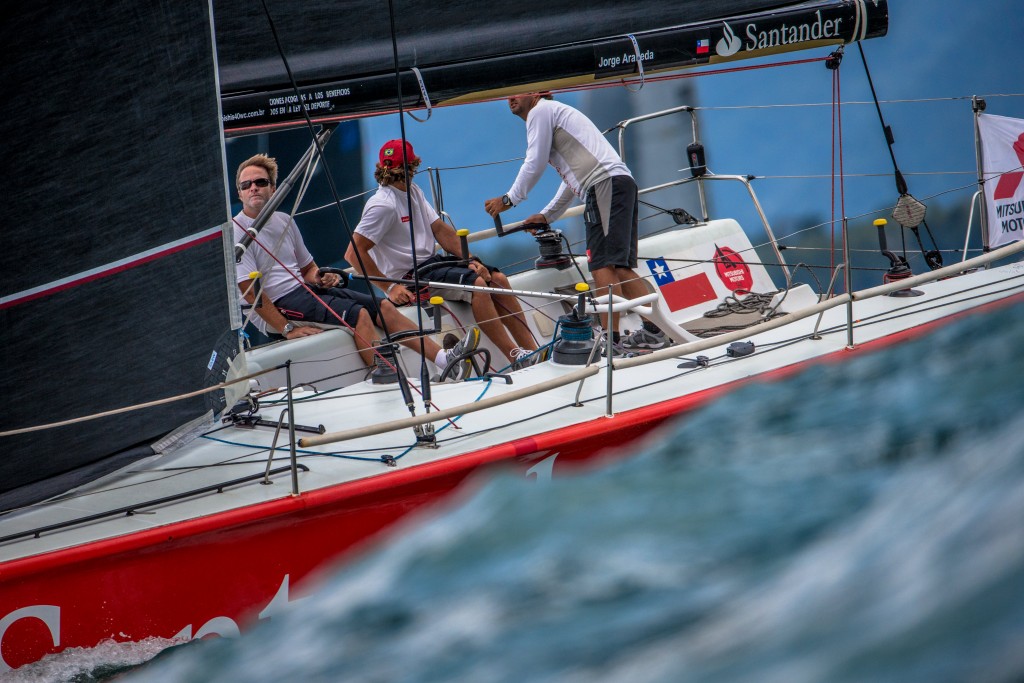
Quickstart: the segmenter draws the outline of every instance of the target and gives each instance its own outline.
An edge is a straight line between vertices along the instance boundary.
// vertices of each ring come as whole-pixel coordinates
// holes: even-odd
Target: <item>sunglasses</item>
[[[262,188],[270,186],[270,180],[267,178],[258,178],[254,180],[244,180],[239,183],[239,187],[242,191],[247,190],[254,184],[258,187]]]

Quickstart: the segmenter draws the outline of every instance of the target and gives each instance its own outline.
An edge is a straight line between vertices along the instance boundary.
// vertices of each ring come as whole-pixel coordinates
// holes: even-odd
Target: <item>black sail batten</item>
[[[19,5],[0,27],[3,43],[19,57],[0,77],[5,94],[0,131],[14,164],[5,201],[5,249],[0,251],[0,348],[0,386],[8,400],[0,416],[0,432],[75,418],[189,392],[202,387],[214,343],[230,326],[230,302],[223,234],[228,214],[210,5],[166,0],[145,5],[124,1],[97,4]],[[205,399],[198,398],[44,431],[0,437],[0,511],[28,504],[78,486],[153,453],[149,444],[208,411]]]
[[[638,55],[647,74],[873,38],[886,34],[889,17],[885,0],[815,0],[800,2],[761,0],[653,2],[601,2],[583,12],[579,7],[539,2],[519,3],[510,14],[479,3],[457,3],[441,10],[418,0],[397,3],[403,107],[423,106],[418,80],[411,67],[418,68],[434,105],[498,97],[530,87],[573,87],[637,75]],[[392,111],[397,107],[391,57],[383,48],[387,17],[377,2],[345,11],[345,21],[335,26],[330,19],[315,27],[331,37],[332,48],[321,48],[325,41],[311,42],[285,6],[271,10],[295,53],[292,60],[301,91],[299,96],[265,60],[265,53],[239,44],[247,33],[228,33],[238,27],[219,20],[221,13],[235,8],[236,0],[217,0],[224,131],[230,135],[295,125],[302,120],[302,105],[317,122]]]

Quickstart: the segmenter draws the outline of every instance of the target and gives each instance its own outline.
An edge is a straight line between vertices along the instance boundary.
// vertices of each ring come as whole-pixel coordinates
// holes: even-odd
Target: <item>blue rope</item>
[[[483,378],[476,378],[485,381],[483,389],[473,402],[478,402],[484,397],[491,387],[493,380],[490,378],[485,377]],[[435,431],[435,434],[446,429],[454,423],[458,422],[462,417],[461,415],[453,418],[443,426]],[[416,444],[415,443],[407,448],[399,455],[395,457],[396,462],[415,448]]]
[[[375,458],[346,454],[342,452],[320,452],[297,448],[295,453],[305,455],[324,456],[368,462],[380,463],[386,456],[382,456]],[[262,449],[263,447],[257,445],[231,441],[204,434],[201,438],[231,446],[243,447],[250,449]],[[482,380],[486,380],[483,389],[473,402],[478,402],[484,397],[491,387],[492,382],[491,378],[477,378]],[[397,461],[411,451],[417,445],[414,443],[408,447],[399,455],[393,459]],[[463,416],[457,416],[434,433],[440,432],[459,420]],[[290,452],[290,448],[286,446],[277,446],[273,450],[281,452]]]
[[[370,458],[366,457],[349,455],[339,452],[326,453],[297,448],[295,453],[304,455],[325,456],[337,457],[370,462],[379,462],[379,458]],[[249,449],[259,449],[263,451],[264,447],[257,445],[231,441],[207,435],[203,435],[201,438],[231,446],[243,447]],[[290,452],[289,446],[277,446],[272,450],[282,452]]]
[[[586,341],[593,338],[593,330],[590,326],[583,328],[572,328],[566,327],[562,329],[562,338],[566,341],[573,341],[575,342]]]

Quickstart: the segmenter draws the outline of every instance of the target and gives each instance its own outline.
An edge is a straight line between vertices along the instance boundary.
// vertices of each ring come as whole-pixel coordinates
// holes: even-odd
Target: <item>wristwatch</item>
[[[512,202],[508,194],[504,194],[501,199],[504,206],[509,207],[513,206]]]
[[[282,329],[282,335],[287,337],[289,333],[295,329],[295,325],[291,322],[287,322]]]

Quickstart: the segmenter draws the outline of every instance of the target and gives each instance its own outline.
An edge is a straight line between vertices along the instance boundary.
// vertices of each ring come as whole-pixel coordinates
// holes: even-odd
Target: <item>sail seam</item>
[[[188,236],[104,265],[64,278],[0,298],[0,309],[8,308],[51,295],[131,269],[221,237],[223,227],[217,226],[208,230]]]

